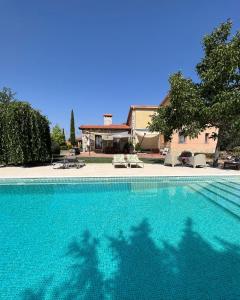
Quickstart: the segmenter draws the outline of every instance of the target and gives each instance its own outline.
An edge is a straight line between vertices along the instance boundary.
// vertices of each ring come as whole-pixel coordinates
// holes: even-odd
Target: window
[[[178,136],[179,138],[179,144],[183,144],[186,143],[186,137],[181,133],[180,132]]]
[[[102,149],[102,136],[100,135],[96,135],[95,138],[95,149]]]
[[[209,133],[205,133],[205,143],[206,145],[209,141]]]

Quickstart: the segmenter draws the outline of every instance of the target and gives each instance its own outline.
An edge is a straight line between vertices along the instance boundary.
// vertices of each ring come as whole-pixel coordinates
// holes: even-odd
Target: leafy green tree
[[[10,88],[4,87],[3,88],[0,92],[0,103],[5,104],[7,104],[13,101],[15,101],[15,94]]]
[[[76,144],[75,127],[74,114],[73,110],[72,109],[71,113],[70,128],[70,142],[72,146],[75,146]]]
[[[240,146],[240,128],[239,128],[236,126],[232,126],[228,128],[223,132],[223,135],[221,145],[221,150],[231,150],[236,147],[239,146]]]
[[[49,122],[46,117],[42,115],[39,111],[35,110],[26,102],[18,101],[13,98],[13,94],[10,89],[3,89],[0,93],[0,159],[0,163],[9,164],[21,164],[46,161],[50,158],[51,152],[51,142],[50,137]]]
[[[219,152],[220,148],[229,132],[235,132],[240,130],[240,32],[238,31],[235,35],[231,35],[232,23],[228,20],[217,28],[210,34],[204,37],[203,42],[204,58],[196,65],[196,71],[199,77],[199,82],[195,83],[192,79],[184,78],[181,72],[176,73],[169,77],[170,89],[169,95],[170,105],[165,107],[160,106],[157,114],[152,119],[149,130],[162,132],[169,140],[175,130],[181,131],[185,136],[196,137],[199,133],[207,128],[212,127],[218,128],[218,133],[211,138],[217,138],[217,143],[214,158],[214,167],[218,162]]]
[[[51,136],[52,140],[60,146],[65,144],[65,137],[64,133],[60,127],[59,125],[55,125],[52,130]]]

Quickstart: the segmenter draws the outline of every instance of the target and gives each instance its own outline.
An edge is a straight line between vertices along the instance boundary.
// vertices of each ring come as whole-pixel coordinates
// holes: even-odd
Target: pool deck
[[[240,176],[240,171],[234,170],[230,170],[217,169],[209,167],[205,168],[197,168],[183,167],[179,166],[173,167],[165,166],[157,164],[145,164],[145,168],[115,168],[110,164],[94,164],[92,163],[80,169],[53,169],[52,166],[43,166],[27,168],[19,167],[6,167],[0,168],[0,178],[36,178],[59,177],[114,177],[137,176],[231,176],[236,175]]]

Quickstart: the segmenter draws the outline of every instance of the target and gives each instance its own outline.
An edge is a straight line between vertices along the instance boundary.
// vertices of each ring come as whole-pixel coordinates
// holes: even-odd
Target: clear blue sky
[[[31,102],[34,107],[39,109],[47,116],[54,126],[57,123],[69,133],[69,121],[71,108],[75,113],[76,125],[94,123],[102,123],[102,113],[113,113],[114,122],[125,122],[130,104],[159,104],[168,91],[168,78],[171,73],[181,70],[188,76],[195,76],[194,67],[202,55],[201,40],[203,36],[229,17],[234,21],[234,31],[240,28],[240,0],[232,0],[108,0],[0,0],[0,87],[5,86],[10,87],[17,92],[17,97]]]

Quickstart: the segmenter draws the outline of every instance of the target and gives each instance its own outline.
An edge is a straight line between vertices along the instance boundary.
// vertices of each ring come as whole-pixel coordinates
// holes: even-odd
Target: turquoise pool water
[[[174,177],[145,178],[130,178],[11,180],[0,180],[0,299],[44,300],[55,299],[82,299],[86,300],[109,299],[164,299],[222,299],[235,300],[240,298],[240,177],[214,177],[182,178]]]

